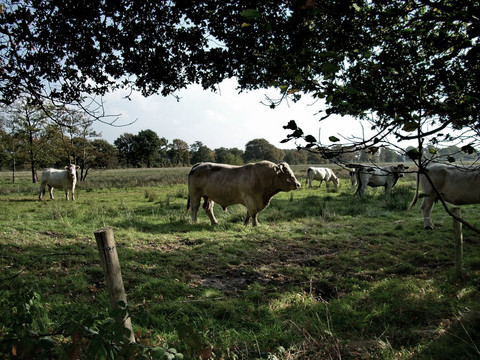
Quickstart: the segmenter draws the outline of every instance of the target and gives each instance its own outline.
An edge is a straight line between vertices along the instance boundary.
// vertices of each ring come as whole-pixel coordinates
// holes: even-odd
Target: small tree
[[[284,157],[284,153],[283,150],[277,148],[264,139],[256,139],[249,141],[246,145],[244,156],[244,161],[245,163],[263,160],[268,160],[276,163],[282,161]]]
[[[134,164],[135,153],[134,152],[134,135],[130,133],[124,133],[117,138],[114,142],[114,144],[117,149],[118,153],[118,160],[121,165],[128,168]]]
[[[231,148],[229,149],[222,147],[214,150],[215,154],[216,161],[219,163],[229,164],[234,165],[242,165],[243,163],[243,159],[244,151],[241,150],[237,148]]]
[[[170,143],[167,153],[169,157],[171,166],[186,166],[190,165],[190,155],[189,148],[188,144],[184,141],[179,139],[174,139],[171,145]]]
[[[200,162],[215,162],[215,152],[206,146],[201,142],[200,141],[196,141],[195,143],[190,146],[191,160],[191,164],[194,164]]]
[[[161,143],[160,139],[156,133],[152,130],[141,130],[133,139],[133,152],[137,161],[137,165],[144,164],[149,168],[152,167],[155,160],[158,156],[160,149]]]

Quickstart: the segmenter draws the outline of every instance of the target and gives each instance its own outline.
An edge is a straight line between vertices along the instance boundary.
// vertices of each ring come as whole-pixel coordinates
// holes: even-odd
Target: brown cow
[[[216,202],[225,210],[228,205],[241,204],[247,208],[246,225],[252,217],[254,227],[258,224],[257,215],[269,204],[272,197],[280,191],[289,191],[301,187],[287,163],[282,162],[277,165],[269,161],[262,161],[242,166],[236,166],[224,164],[208,163],[199,163],[193,166],[188,177],[188,186],[189,192],[187,206],[187,212],[191,209],[193,222],[197,222],[197,212],[200,206],[201,198],[204,197],[204,208],[213,225],[218,223],[213,212],[214,201]]]

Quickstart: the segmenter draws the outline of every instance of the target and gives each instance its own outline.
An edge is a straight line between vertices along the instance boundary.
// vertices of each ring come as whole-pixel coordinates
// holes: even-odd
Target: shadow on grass
[[[359,256],[359,244],[327,245],[289,238],[274,238],[258,234],[253,246],[249,234],[232,237],[216,238],[209,225],[190,224],[191,228],[207,230],[202,238],[178,237],[174,240],[152,239],[130,245],[117,238],[117,248],[129,302],[134,310],[139,307],[149,312],[150,325],[134,325],[161,337],[169,336],[174,346],[186,353],[194,352],[192,347],[209,343],[219,351],[234,351],[242,346],[263,352],[280,346],[291,350],[307,339],[315,339],[318,352],[327,331],[332,341],[339,341],[342,358],[353,359],[351,344],[362,342],[364,354],[382,359],[387,343],[392,354],[424,344],[417,359],[436,358],[444,352],[444,341],[447,346],[460,339],[463,345],[455,344],[457,358],[474,359],[475,351],[467,335],[475,341],[479,335],[478,318],[468,326],[463,334],[460,322],[453,333],[456,312],[452,308],[461,306],[453,295],[475,279],[469,278],[466,283],[445,285],[445,270],[433,267],[418,276],[402,276],[385,271],[367,260],[358,263],[353,260]],[[43,301],[49,303],[49,326],[54,326],[69,315],[76,303],[89,304],[93,313],[106,307],[101,268],[94,242],[62,244],[45,235],[36,245],[3,244],[1,261],[4,271],[0,280],[0,291],[11,293],[20,287],[31,287],[41,293]],[[188,327],[190,336],[200,336],[194,343],[175,337],[182,327]],[[390,253],[385,256],[396,256],[396,262],[408,262],[412,253]],[[6,310],[0,301],[0,312],[4,315]],[[59,295],[66,297],[62,305]],[[476,295],[472,292],[465,299]]]

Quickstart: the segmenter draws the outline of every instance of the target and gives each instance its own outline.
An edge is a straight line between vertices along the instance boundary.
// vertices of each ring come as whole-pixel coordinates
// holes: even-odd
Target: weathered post
[[[118,308],[119,301],[127,305],[126,295],[123,283],[118,255],[116,250],[113,232],[112,228],[105,228],[96,231],[94,233],[105,277],[105,279],[110,300],[113,308]],[[120,322],[123,323],[125,328],[129,330],[130,334],[129,338],[130,342],[135,342],[135,337],[132,328],[131,319],[127,314],[126,318],[116,319]]]
[[[462,223],[454,219],[454,223],[455,249],[455,272],[457,277],[461,277],[463,274],[463,242]],[[456,207],[451,210],[456,216],[461,217],[461,208]]]

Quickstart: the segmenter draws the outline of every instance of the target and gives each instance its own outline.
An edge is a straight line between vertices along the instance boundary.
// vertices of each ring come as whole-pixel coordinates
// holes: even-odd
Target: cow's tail
[[[414,197],[408,208],[408,210],[409,210],[414,207],[417,201],[418,201],[419,195],[419,187],[420,177],[420,173],[418,170],[417,174],[416,189]]]
[[[188,195],[187,204],[185,215],[187,215],[191,209],[191,200],[190,195]]]

